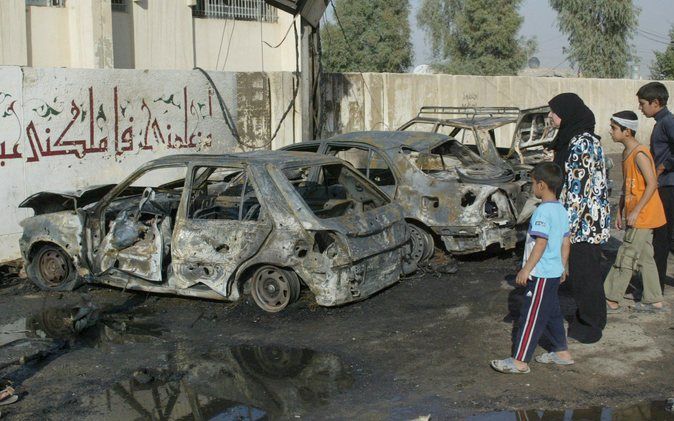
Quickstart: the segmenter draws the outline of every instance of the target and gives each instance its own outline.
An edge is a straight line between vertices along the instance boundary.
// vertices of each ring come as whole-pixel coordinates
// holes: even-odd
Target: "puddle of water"
[[[643,402],[633,405],[619,408],[597,407],[582,409],[570,409],[562,411],[523,410],[513,411],[505,411],[481,414],[466,418],[471,421],[515,421],[526,420],[531,421],[542,420],[579,421],[577,420],[590,421],[596,420],[601,421],[643,421],[674,420],[674,414],[672,410],[673,399],[659,401]]]
[[[143,323],[142,319],[137,319],[134,314],[102,314],[94,306],[84,306],[80,307],[53,307],[0,326],[0,366],[15,366],[20,359],[28,361],[48,360],[73,350],[85,347],[97,348],[112,344],[149,341],[162,335],[163,331],[158,325]]]
[[[82,407],[91,414],[88,419],[132,419],[145,418],[160,419],[261,420],[281,418],[294,418],[328,403],[353,385],[353,378],[337,356],[304,349],[273,347],[237,346],[197,355],[193,354],[186,358],[175,357],[170,370],[149,370],[136,374],[130,379],[116,384],[102,395],[82,398]]]

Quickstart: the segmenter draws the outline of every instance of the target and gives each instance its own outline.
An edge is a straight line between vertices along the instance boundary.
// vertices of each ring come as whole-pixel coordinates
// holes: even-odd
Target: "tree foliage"
[[[670,39],[670,43],[663,52],[655,52],[655,60],[650,69],[652,78],[657,80],[668,79],[674,79],[674,26],[672,26],[669,33]]]
[[[568,58],[577,65],[581,74],[587,77],[612,78],[624,78],[628,73],[628,62],[633,58],[630,52],[629,42],[637,27],[639,10],[634,5],[632,0],[550,0],[550,4],[558,14],[558,28],[568,36],[569,43]]]
[[[351,71],[370,72],[406,72],[412,63],[412,48],[410,39],[409,12],[409,1],[371,0],[333,0],[336,12],[332,20],[321,28],[322,55],[323,65],[326,70],[332,72],[347,72]],[[344,31],[344,35],[340,27],[340,22]]]
[[[438,69],[453,73],[487,75],[515,74],[525,65],[528,51],[535,50],[535,40],[518,38],[517,35],[523,19],[518,10],[521,0],[424,0],[416,20],[425,31]]]

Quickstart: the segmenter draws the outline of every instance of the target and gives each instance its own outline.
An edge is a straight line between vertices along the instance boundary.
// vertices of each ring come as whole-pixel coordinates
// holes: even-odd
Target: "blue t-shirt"
[[[561,276],[564,271],[561,254],[563,239],[569,235],[569,228],[568,215],[567,211],[561,203],[557,201],[552,201],[541,203],[532,215],[528,229],[523,260],[523,266],[527,262],[535,243],[537,236],[548,240],[545,250],[539,261],[531,272],[531,276],[542,278],[556,278]]]

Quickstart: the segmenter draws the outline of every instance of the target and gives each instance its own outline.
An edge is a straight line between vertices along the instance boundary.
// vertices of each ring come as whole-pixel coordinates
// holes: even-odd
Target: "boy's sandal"
[[[607,314],[617,314],[622,313],[624,312],[624,308],[623,306],[619,306],[615,308],[610,307],[607,303],[606,310]]]
[[[502,373],[509,374],[525,374],[530,372],[530,368],[528,367],[524,370],[520,370],[515,364],[514,359],[511,357],[506,359],[498,360],[492,360],[489,365],[495,370]]]
[[[656,307],[652,304],[646,304],[641,302],[637,302],[633,307],[633,310],[637,312],[652,313],[663,313],[667,312],[667,310],[664,306],[662,307]]]
[[[574,364],[574,360],[566,360],[561,358],[554,352],[549,352],[536,356],[535,359],[537,362],[545,364],[570,365]]]
[[[7,386],[2,390],[0,392],[0,406],[14,403],[19,399],[18,395],[14,394],[15,390],[11,386]]]

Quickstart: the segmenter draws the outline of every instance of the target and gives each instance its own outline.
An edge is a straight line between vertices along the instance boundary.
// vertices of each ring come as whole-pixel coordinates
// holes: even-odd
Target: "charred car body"
[[[503,167],[508,166],[522,178],[528,177],[528,172],[538,163],[552,160],[553,152],[547,149],[554,139],[558,130],[551,125],[548,116],[551,109],[547,106],[524,109],[513,107],[460,107],[426,106],[421,108],[416,117],[399,127],[397,131],[424,131],[445,134],[458,140],[492,164]],[[609,176],[610,170],[613,166],[613,161],[605,155],[605,165],[607,172],[609,195],[614,185]],[[512,136],[509,141],[510,146],[501,147],[497,145],[509,143],[498,141],[499,134],[505,136],[512,128]]]
[[[399,280],[404,258],[409,251],[409,233],[400,208],[367,179],[339,159],[308,154],[266,151],[226,155],[175,155],[148,162],[118,185],[103,186],[74,194],[38,193],[25,200],[20,206],[34,208],[35,216],[22,220],[23,232],[20,245],[29,277],[42,289],[71,290],[84,281],[102,283],[122,288],[216,299],[237,300],[244,293],[251,293],[256,303],[266,311],[280,311],[299,297],[301,280],[309,287],[320,305],[331,306],[362,299]]]
[[[458,107],[426,106],[421,108],[416,117],[399,127],[398,131],[426,131],[445,134],[458,140],[485,159],[495,165],[502,165],[506,162],[516,170],[529,168],[537,163],[552,159],[552,153],[543,148],[552,142],[557,132],[548,120],[549,107],[545,106],[522,110],[514,107]],[[506,129],[514,126],[513,134],[508,147],[500,147],[497,138],[497,131]]]
[[[357,132],[336,136],[325,140],[299,143],[282,149],[309,152],[336,156],[349,162],[403,207],[406,218],[410,224],[414,261],[423,262],[432,255],[434,243],[454,254],[464,254],[482,251],[491,245],[497,245],[505,249],[515,248],[519,225],[527,220],[533,210],[530,204],[530,185],[528,181],[517,179],[512,168],[493,165],[457,141],[444,135],[419,132]]]

